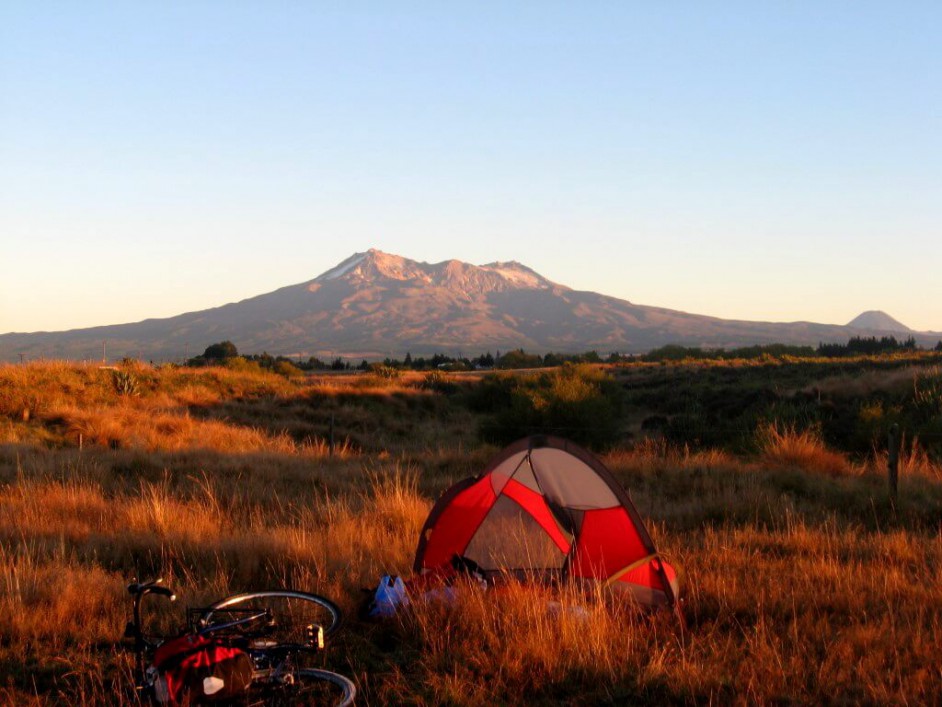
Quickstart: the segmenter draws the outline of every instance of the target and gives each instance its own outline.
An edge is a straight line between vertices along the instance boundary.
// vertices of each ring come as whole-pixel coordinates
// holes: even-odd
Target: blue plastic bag
[[[399,606],[407,606],[410,602],[405,586],[401,578],[397,576],[383,575],[375,592],[368,614],[369,618],[387,618],[395,616]]]

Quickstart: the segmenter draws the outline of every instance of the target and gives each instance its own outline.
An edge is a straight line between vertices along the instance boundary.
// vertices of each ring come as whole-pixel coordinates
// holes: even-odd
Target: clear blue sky
[[[162,317],[222,304],[313,278],[349,255],[372,247],[431,263],[450,258],[477,263],[516,259],[558,282],[647,304],[734,318],[844,323],[865,309],[883,309],[915,329],[942,329],[942,3],[794,2],[429,3],[273,2],[7,2],[0,4],[0,332],[62,329]]]

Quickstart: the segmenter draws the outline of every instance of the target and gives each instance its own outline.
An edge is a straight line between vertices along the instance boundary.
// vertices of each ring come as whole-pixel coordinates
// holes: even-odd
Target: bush
[[[451,394],[457,390],[457,385],[451,381],[446,373],[440,370],[434,370],[425,374],[420,386],[424,389],[447,394]]]
[[[401,371],[394,367],[378,363],[374,363],[369,365],[368,369],[370,373],[380,379],[391,381],[397,380],[401,375]]]
[[[477,404],[493,405],[492,416],[481,428],[480,433],[485,440],[500,444],[505,444],[526,435],[536,433],[556,434],[593,448],[603,448],[615,442],[619,434],[622,417],[620,389],[609,375],[588,365],[575,365],[568,363],[558,369],[540,374],[509,376],[488,376],[482,383]]]
[[[246,373],[261,373],[263,370],[257,361],[250,361],[241,356],[225,359],[224,364],[230,370]]]
[[[217,343],[211,345],[204,350],[203,358],[210,362],[219,361],[223,361],[234,358],[238,356],[238,351],[236,346],[229,340]]]
[[[304,375],[303,371],[289,361],[285,360],[279,360],[273,367],[274,372],[287,378],[296,378]]]
[[[522,349],[517,349],[506,353],[497,360],[496,364],[496,368],[507,369],[537,368],[543,366],[543,360],[541,356],[537,354],[528,354]]]

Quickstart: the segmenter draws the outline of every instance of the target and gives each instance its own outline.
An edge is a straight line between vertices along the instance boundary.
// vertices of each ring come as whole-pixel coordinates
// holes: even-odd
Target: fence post
[[[901,443],[899,425],[895,423],[890,427],[888,435],[888,477],[889,491],[891,502],[895,505],[897,501],[898,493],[898,469],[900,446]]]

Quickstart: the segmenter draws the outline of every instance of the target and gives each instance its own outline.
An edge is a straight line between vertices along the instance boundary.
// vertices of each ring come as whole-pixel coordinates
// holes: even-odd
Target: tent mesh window
[[[516,502],[505,496],[501,496],[496,501],[471,539],[463,555],[476,562],[483,570],[494,570],[505,567],[533,570],[562,568],[566,558],[566,552],[559,548],[539,523]]]

